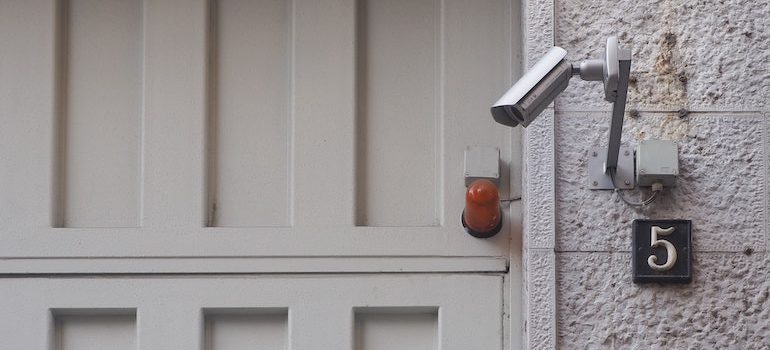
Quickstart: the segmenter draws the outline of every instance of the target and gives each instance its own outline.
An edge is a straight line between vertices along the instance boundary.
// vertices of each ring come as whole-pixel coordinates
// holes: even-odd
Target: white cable
[[[652,195],[648,198],[639,202],[632,202],[626,199],[620,189],[616,186],[615,182],[616,168],[609,168],[612,184],[613,182],[614,191],[616,192],[623,202],[630,206],[641,207],[651,204],[656,199],[658,194],[662,192],[663,188],[662,184],[658,183],[653,184],[652,189]]]

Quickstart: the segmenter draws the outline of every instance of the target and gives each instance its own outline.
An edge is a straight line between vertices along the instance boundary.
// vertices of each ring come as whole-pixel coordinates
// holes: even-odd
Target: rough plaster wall
[[[680,148],[680,176],[677,187],[666,192],[653,206],[643,209],[626,207],[613,192],[588,191],[585,181],[587,149],[606,144],[610,105],[603,100],[601,84],[575,79],[551,108],[525,131],[525,279],[527,307],[526,344],[531,349],[641,349],[660,348],[683,349],[770,349],[770,259],[767,255],[769,205],[767,193],[770,134],[770,1],[736,0],[622,0],[618,1],[526,0],[524,10],[526,63],[529,67],[553,44],[566,48],[572,61],[601,55],[607,35],[618,34],[622,44],[633,49],[632,76],[628,106],[624,129],[623,142],[634,146],[640,140],[652,138],[676,140]],[[636,218],[693,219],[694,279],[688,286],[634,285],[630,276],[630,223]]]
[[[555,0],[555,43],[569,51],[568,59],[577,60],[601,56],[605,38],[612,33],[618,35],[621,43],[631,46],[633,58],[628,108],[651,109],[676,109],[688,106],[693,109],[712,108],[720,109],[751,110],[767,105],[767,99],[770,95],[770,80],[766,79],[770,58],[770,2],[762,0],[645,0],[595,1]],[[601,98],[602,89],[599,84],[574,80],[557,104],[557,109],[581,107],[604,110],[608,108]]]
[[[745,254],[701,252],[695,255],[695,267],[697,271],[691,284],[672,286],[632,286],[629,265],[630,253],[611,253],[565,252],[559,254],[558,271],[559,299],[558,314],[558,337],[560,348],[567,349],[737,349],[767,349],[770,345],[768,286],[766,281],[767,271],[761,254],[743,255]]]
[[[561,251],[630,251],[630,225],[635,218],[693,219],[693,244],[696,251],[723,251],[740,252],[747,249],[757,252],[764,251],[764,190],[763,117],[757,114],[691,113],[684,119],[668,113],[644,113],[637,119],[628,118],[625,123],[623,139],[626,144],[637,144],[639,140],[652,138],[675,140],[679,147],[680,174],[677,187],[666,190],[654,205],[643,208],[625,206],[613,191],[591,191],[587,189],[587,153],[592,146],[606,145],[610,118],[607,112],[557,112],[556,125],[556,227],[557,248]],[[639,192],[630,192],[625,196],[639,202]],[[642,196],[647,197],[650,193],[644,189]]]

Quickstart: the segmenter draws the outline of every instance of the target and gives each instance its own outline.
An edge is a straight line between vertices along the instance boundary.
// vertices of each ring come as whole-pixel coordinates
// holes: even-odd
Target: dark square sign
[[[689,283],[692,278],[692,257],[691,220],[634,220],[632,232],[632,270],[634,283]]]

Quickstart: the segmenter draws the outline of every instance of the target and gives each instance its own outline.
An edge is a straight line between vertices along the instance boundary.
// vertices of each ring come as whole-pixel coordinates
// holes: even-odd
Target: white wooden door
[[[464,202],[462,156],[467,145],[499,146],[503,163],[502,196],[513,195],[508,167],[513,153],[511,131],[493,124],[487,106],[508,86],[514,67],[514,5],[508,0],[0,0],[0,243],[0,348],[5,349],[462,349],[501,349],[511,226],[508,217],[501,234],[483,241],[463,233],[459,218]]]
[[[501,349],[502,329],[500,317],[502,284],[500,276],[420,275],[391,276],[219,277],[215,279],[201,277],[9,279],[0,279],[0,306],[3,312],[0,322],[0,345],[4,349],[54,349],[58,350],[105,349],[194,349],[216,350],[247,349],[335,349],[347,350],[422,349],[460,350],[469,349]]]

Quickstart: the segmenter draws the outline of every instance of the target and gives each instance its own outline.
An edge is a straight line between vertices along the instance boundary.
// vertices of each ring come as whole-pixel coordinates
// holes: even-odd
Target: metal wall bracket
[[[608,38],[605,55],[605,63],[603,67],[603,80],[605,84],[605,99],[613,103],[612,116],[609,130],[608,147],[602,148],[595,148],[590,151],[588,165],[589,174],[588,185],[590,189],[633,189],[635,185],[634,156],[633,150],[628,147],[621,146],[621,140],[630,71],[631,57],[631,50],[620,48],[616,36]],[[614,185],[610,175],[611,171],[615,173],[615,180]],[[585,65],[587,69],[593,64],[589,62]],[[596,74],[598,78],[598,69],[596,69]]]
[[[618,153],[616,173],[616,180],[615,187],[605,165],[607,152],[607,148],[603,147],[595,147],[590,150],[588,156],[588,188],[594,190],[631,189],[635,188],[635,169],[633,148],[627,146],[621,146]]]

